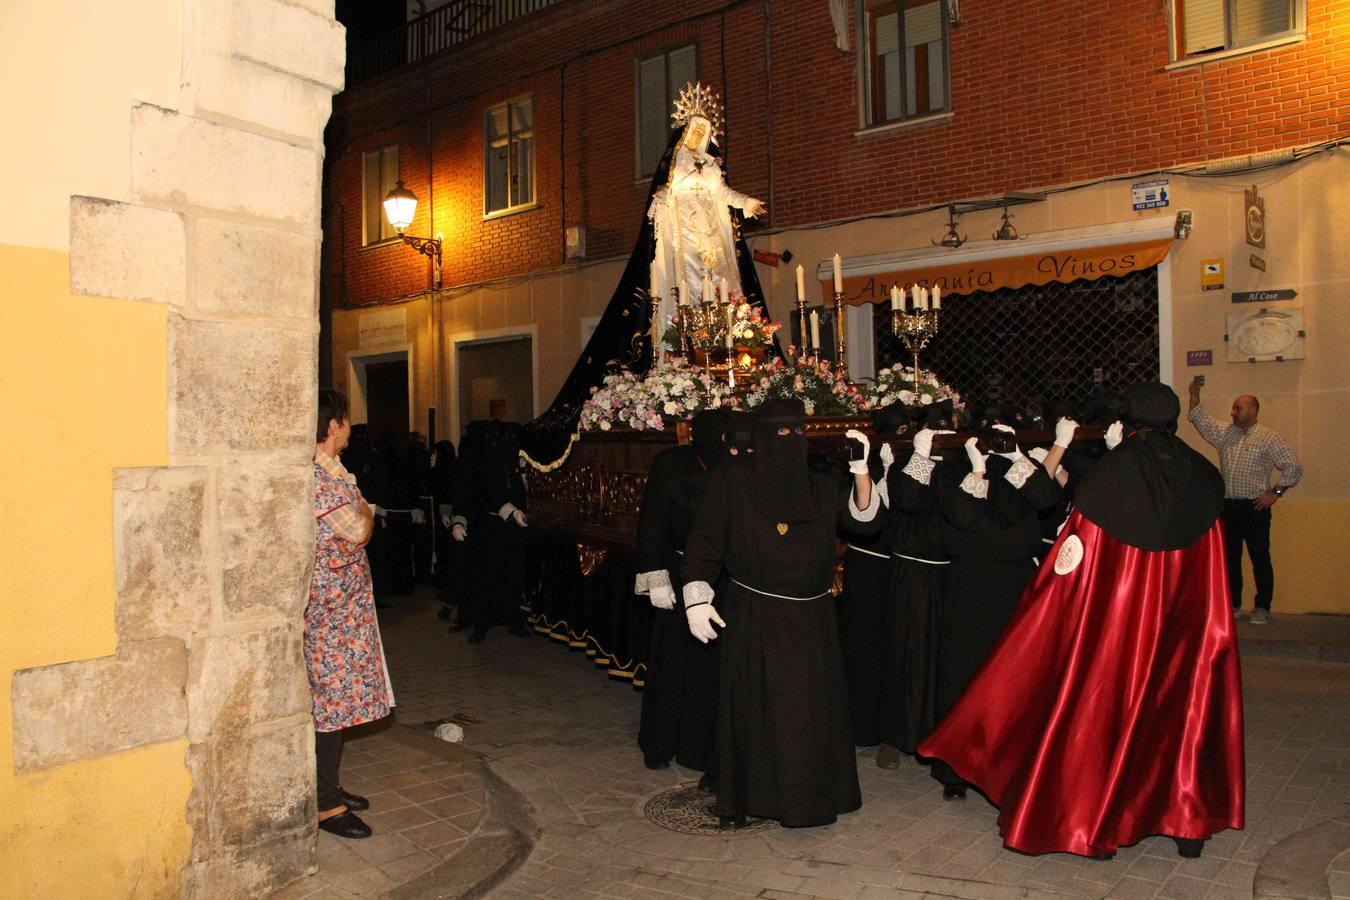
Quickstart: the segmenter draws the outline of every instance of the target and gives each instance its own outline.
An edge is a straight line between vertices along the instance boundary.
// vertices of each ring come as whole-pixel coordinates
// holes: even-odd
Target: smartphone
[[[1199,374],[1194,376],[1193,383],[1197,385],[1202,387],[1205,385],[1206,381],[1205,375]]]

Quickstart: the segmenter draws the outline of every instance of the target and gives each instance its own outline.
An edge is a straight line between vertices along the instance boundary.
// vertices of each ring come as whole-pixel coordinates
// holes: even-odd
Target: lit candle
[[[927,289],[921,287],[919,290],[919,308],[924,311],[927,311],[928,307],[928,293]]]
[[[940,310],[940,286],[934,286],[932,293],[932,309],[936,311]]]
[[[891,289],[891,307],[892,311],[903,311],[903,296],[898,286],[893,285]]]
[[[701,303],[710,303],[714,302],[712,283],[710,276],[705,273],[702,280],[702,295],[700,299]]]
[[[839,254],[833,255],[833,279],[834,291],[837,293],[842,293],[843,289],[842,262]]]
[[[818,351],[820,347],[819,326],[819,316],[817,311],[812,310],[809,318],[810,326],[811,348]]]
[[[729,303],[731,299],[729,289],[729,285],[728,281],[725,277],[721,279],[721,300],[725,303]]]
[[[802,265],[796,266],[796,295],[798,300],[802,300],[805,298],[804,275],[804,269]]]
[[[911,305],[916,312],[919,310],[919,294],[920,288],[916,283],[911,286]]]
[[[687,306],[689,301],[689,292],[687,283],[684,278],[681,278],[679,286],[679,297],[678,302],[680,306]]]

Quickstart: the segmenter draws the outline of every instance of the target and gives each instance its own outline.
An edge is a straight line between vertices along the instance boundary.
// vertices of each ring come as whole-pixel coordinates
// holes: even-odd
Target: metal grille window
[[[485,115],[485,215],[508,212],[534,204],[534,166],[532,97],[524,97],[490,108]]]
[[[384,214],[383,201],[399,179],[399,146],[393,145],[362,154],[362,191],[363,245],[369,245],[396,238],[397,233]]]
[[[1072,400],[1081,404],[1100,388],[1122,391],[1140,381],[1156,381],[1159,375],[1158,292],[1157,267],[1121,276],[943,297],[939,333],[921,355],[923,369],[933,371],[971,403]],[[874,323],[878,367],[912,363],[912,356],[892,333],[889,303],[875,306]]]
[[[865,106],[868,125],[879,125],[949,110],[948,75],[948,18],[945,12],[946,0],[859,0],[860,30],[863,45]]]
[[[1234,50],[1300,34],[1304,30],[1305,0],[1172,0],[1171,10],[1173,59],[1178,60],[1229,50]]]
[[[692,44],[636,61],[637,153],[637,174],[639,178],[650,177],[655,171],[665,150],[671,129],[671,111],[680,91],[688,84],[698,81],[697,44]]]

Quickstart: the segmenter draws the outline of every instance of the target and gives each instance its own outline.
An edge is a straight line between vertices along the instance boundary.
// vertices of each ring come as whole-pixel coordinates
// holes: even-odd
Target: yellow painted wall
[[[13,724],[10,701],[13,673],[20,669],[112,654],[115,649],[112,469],[167,465],[167,307],[69,295],[67,253],[0,244],[0,326],[4,363],[0,371],[0,573],[0,597],[4,598],[5,623],[0,635],[0,896],[8,898],[176,897],[179,873],[189,856],[191,833],[184,816],[191,783],[185,764],[186,740],[168,742],[19,776],[12,769]]]

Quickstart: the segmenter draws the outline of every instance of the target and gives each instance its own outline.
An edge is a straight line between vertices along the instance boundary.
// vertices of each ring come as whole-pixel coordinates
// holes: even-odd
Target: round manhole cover
[[[659,826],[677,832],[696,835],[732,836],[775,829],[779,824],[771,819],[748,818],[746,825],[734,830],[720,830],[715,807],[716,795],[699,789],[695,784],[671,789],[651,797],[646,803],[643,811],[646,818]]]

